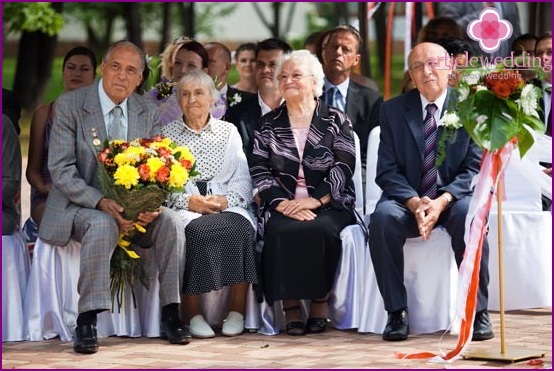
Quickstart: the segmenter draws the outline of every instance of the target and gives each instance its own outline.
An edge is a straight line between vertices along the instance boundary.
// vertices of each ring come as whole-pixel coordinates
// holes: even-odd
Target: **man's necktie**
[[[108,135],[110,140],[118,139],[127,140],[127,134],[122,121],[121,117],[123,112],[121,106],[115,106],[111,111],[113,118],[109,131]]]
[[[337,87],[333,86],[327,90],[326,99],[327,106],[328,105],[334,107],[344,112],[344,105],[342,97],[342,95],[338,89]]]
[[[419,190],[420,197],[427,196],[432,199],[436,198],[437,182],[437,169],[435,166],[436,154],[436,150],[437,124],[434,115],[437,109],[436,104],[429,104],[426,106],[427,114],[424,121],[424,157],[422,169]]]

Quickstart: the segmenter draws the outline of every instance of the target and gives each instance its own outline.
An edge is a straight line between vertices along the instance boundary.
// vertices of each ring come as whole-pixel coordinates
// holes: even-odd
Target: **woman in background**
[[[240,79],[236,84],[232,86],[232,87],[244,92],[256,94],[258,90],[254,73],[256,62],[255,53],[256,45],[252,43],[246,43],[241,45],[236,49],[235,54],[236,66]]]
[[[28,162],[26,172],[27,179],[31,186],[31,218],[37,226],[40,224],[44,210],[46,199],[50,190],[52,182],[47,164],[50,135],[56,104],[52,103],[39,106],[35,111],[32,118],[30,129],[30,140],[28,154]],[[79,46],[72,49],[65,55],[62,66],[62,81],[64,88],[64,93],[92,84],[96,76],[97,61],[94,53],[86,47]]]

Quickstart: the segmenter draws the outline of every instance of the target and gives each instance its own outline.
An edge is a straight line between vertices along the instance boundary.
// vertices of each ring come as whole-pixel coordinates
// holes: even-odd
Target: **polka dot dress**
[[[183,291],[185,295],[196,295],[243,282],[257,283],[257,278],[254,245],[254,229],[248,220],[239,214],[231,212],[221,212],[223,213],[204,215],[191,221],[185,228],[186,244],[186,263],[185,267]]]

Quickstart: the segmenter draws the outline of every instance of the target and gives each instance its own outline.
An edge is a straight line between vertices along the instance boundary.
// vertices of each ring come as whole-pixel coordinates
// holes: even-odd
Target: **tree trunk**
[[[133,2],[131,3],[124,3],[124,14],[126,23],[127,35],[127,39],[137,45],[140,49],[144,50],[143,46],[142,37],[141,19],[140,10],[140,3]]]
[[[378,59],[379,74],[383,75],[385,67],[384,63],[385,59],[386,35],[386,19],[387,17],[386,12],[388,9],[386,2],[379,7],[372,19],[375,21],[376,32]]]
[[[45,90],[51,78],[54,55],[57,40],[57,36],[50,36],[41,32],[30,32],[24,31],[21,36],[19,46],[16,70],[13,87],[13,91],[18,95],[22,109],[33,110],[38,104],[42,103]]]
[[[183,30],[183,36],[187,36],[193,38],[195,37],[194,11],[194,3],[190,2],[184,2],[180,4],[179,10],[181,14]]]
[[[272,4],[273,8],[273,18],[272,33],[273,37],[278,38],[280,38],[280,15],[281,7],[282,3],[278,2],[276,2]]]
[[[171,11],[172,3],[163,2],[162,5],[162,25],[161,34],[162,38],[158,49],[160,54],[163,52],[166,46],[170,42],[171,32]]]

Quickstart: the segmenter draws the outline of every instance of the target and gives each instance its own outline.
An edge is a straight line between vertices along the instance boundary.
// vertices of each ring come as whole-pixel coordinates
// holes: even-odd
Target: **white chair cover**
[[[24,297],[28,282],[30,270],[30,258],[29,251],[20,231],[16,231],[13,235],[2,235],[2,342],[7,341],[20,341],[28,339],[28,331],[24,321],[23,310]]]
[[[71,240],[68,245],[62,247],[49,245],[43,242],[38,238],[35,246],[30,278],[25,297],[24,308],[25,317],[28,325],[30,341],[39,341],[59,336],[62,341],[70,341],[74,333],[78,311],[78,298],[77,285],[79,277],[80,255],[80,244]],[[141,336],[141,326],[138,308],[134,308],[129,288],[120,314],[115,307],[115,313],[107,312],[99,313],[97,327],[99,337],[105,337],[114,335],[136,337]]]
[[[552,214],[547,211],[513,211],[503,212],[502,216],[503,224],[504,296],[505,310],[516,310],[552,306]],[[498,226],[497,213],[491,212],[489,220],[489,243],[490,247],[489,270],[490,274],[489,293],[489,310],[500,310],[499,297]]]
[[[451,238],[443,227],[438,227],[433,231],[429,240],[425,241],[418,237],[408,239],[404,247],[404,281],[408,298],[408,307],[410,314],[410,332],[414,334],[419,333],[430,333],[442,330],[448,329],[455,313],[455,302],[457,290],[457,267],[451,247]],[[387,315],[381,295],[378,288],[371,258],[369,256],[368,261],[367,278],[368,282],[362,306],[361,320],[358,326],[358,332],[364,332],[381,333],[386,325]],[[367,224],[381,195],[382,191],[375,182],[380,131],[380,127],[375,127],[369,135],[367,152],[365,218]]]

